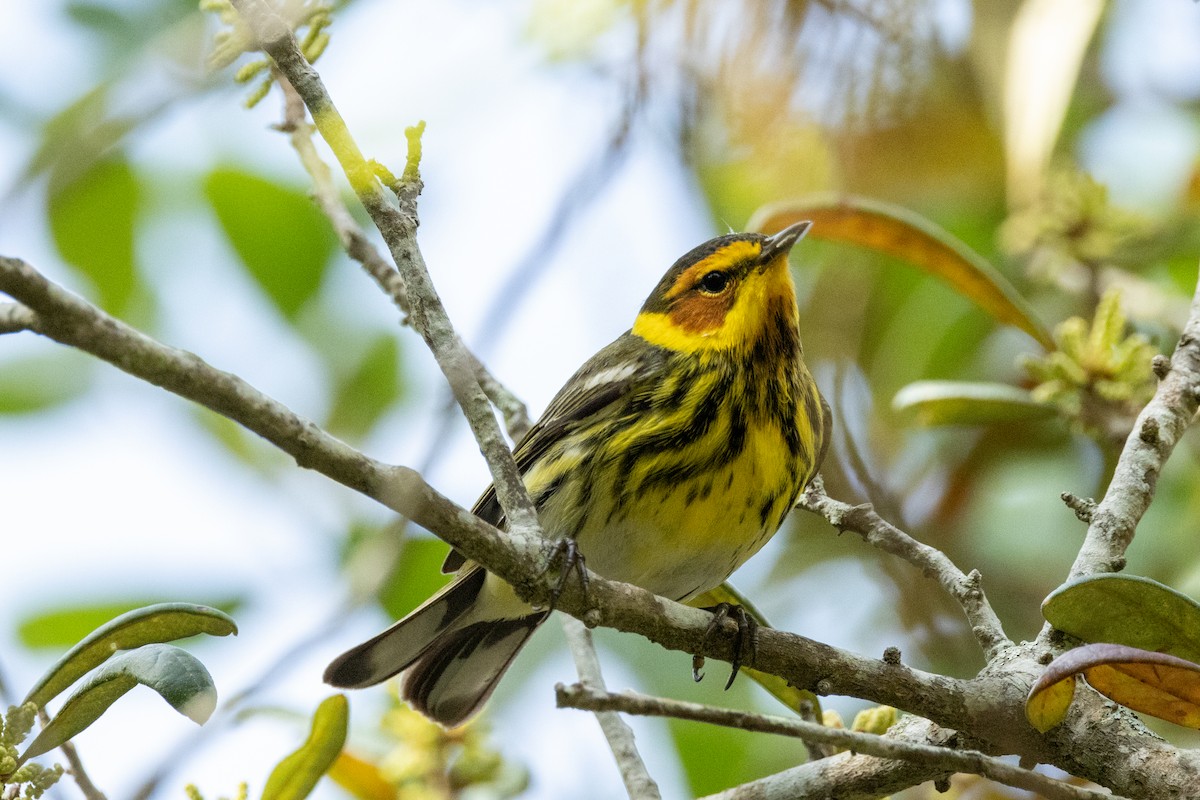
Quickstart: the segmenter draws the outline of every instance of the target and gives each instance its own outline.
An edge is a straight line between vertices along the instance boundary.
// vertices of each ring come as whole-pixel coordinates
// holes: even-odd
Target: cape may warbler
[[[572,538],[591,569],[607,578],[632,583],[677,601],[687,601],[720,584],[771,538],[822,461],[829,439],[830,413],[802,359],[796,300],[787,255],[810,225],[805,221],[773,235],[733,234],[712,239],[687,253],[670,268],[645,302],[631,329],[584,364],[552,400],[545,413],[517,445],[514,454],[547,536]],[[453,552],[443,569],[459,571],[455,579],[422,606],[381,634],[335,659],[324,678],[338,687],[365,687],[404,671],[402,695],[414,708],[446,726],[458,725],[480,709],[524,643],[550,612],[525,605],[505,582]],[[505,522],[493,488],[488,489],[472,509],[480,518],[500,527]]]

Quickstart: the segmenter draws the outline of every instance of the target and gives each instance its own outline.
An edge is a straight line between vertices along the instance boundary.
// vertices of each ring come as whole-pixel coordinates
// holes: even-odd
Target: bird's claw
[[[721,629],[725,620],[732,618],[737,624],[737,631],[735,635],[733,657],[731,661],[731,673],[724,688],[728,690],[732,685],[742,665],[754,663],[757,640],[758,621],[747,613],[743,606],[723,602],[708,609],[713,615],[705,633],[704,641],[706,646],[709,638]],[[704,677],[700,670],[704,663],[703,656],[695,655],[693,659],[693,679],[698,682]]]
[[[550,552],[545,566],[539,574],[539,580],[543,578],[554,568],[558,566],[558,576],[551,590],[550,605],[551,610],[555,607],[570,575],[573,571],[578,575],[582,592],[586,601],[589,584],[586,561],[575,540],[571,538],[562,538],[555,542]]]

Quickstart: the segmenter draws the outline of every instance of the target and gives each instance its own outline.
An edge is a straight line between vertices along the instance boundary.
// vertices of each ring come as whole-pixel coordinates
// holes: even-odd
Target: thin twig
[[[1200,406],[1200,284],[1198,284],[1180,340],[1171,358],[1168,371],[1159,361],[1158,372],[1165,372],[1153,397],[1139,415],[1127,439],[1104,497],[1093,510],[1084,542],[1070,570],[1070,578],[1121,570],[1125,563],[1125,552],[1132,540],[1138,523],[1150,505],[1163,466]]]
[[[76,748],[72,742],[67,741],[58,746],[68,763],[68,772],[87,800],[107,800],[105,794],[93,783],[84,766]],[[50,718],[44,709],[38,709],[38,718],[43,728],[50,723]]]
[[[277,128],[289,134],[289,141],[298,154],[301,163],[313,182],[313,196],[320,210],[324,213],[347,254],[361,266],[401,313],[401,324],[408,325],[411,308],[407,290],[403,279],[393,264],[382,255],[356,221],[342,200],[329,167],[320,156],[312,140],[314,127],[307,121],[305,103],[285,76],[277,73],[277,82],[284,94],[284,120]],[[488,398],[501,412],[510,437],[517,441],[527,431],[530,424],[526,405],[494,377],[474,354],[469,354],[471,367],[480,386]]]
[[[264,0],[232,0],[265,51],[303,99],[320,134],[333,151],[354,190],[386,242],[408,292],[411,324],[427,343],[465,415],[491,471],[500,506],[504,509],[509,536],[540,544],[543,540],[535,509],[494,416],[492,406],[475,377],[471,356],[465,350],[439,299],[416,241],[417,220],[415,202],[420,180],[407,177],[391,186],[401,207],[390,203],[378,177],[379,167],[366,160],[320,79],[301,51],[289,27]]]
[[[631,800],[659,800],[661,794],[656,783],[650,774],[638,751],[633,731],[617,712],[599,711],[595,714],[616,761],[628,794]],[[562,615],[561,620],[568,644],[575,662],[580,683],[600,692],[607,692],[590,630],[583,623],[572,617]]]
[[[823,517],[838,530],[858,533],[866,542],[884,551],[900,557],[922,570],[924,574],[935,579],[961,606],[975,637],[989,662],[1012,645],[981,587],[981,577],[977,569],[966,575],[941,551],[918,541],[879,516],[869,504],[854,506],[831,498],[825,493],[823,483],[819,477],[810,484],[797,503],[799,507]]]
[[[702,800],[796,800],[800,798],[835,798],[839,800],[872,800],[932,781],[947,781],[954,771],[924,763],[872,756],[848,751],[817,760],[813,760],[708,796]],[[887,736],[898,739],[941,745],[951,740],[952,733],[918,717],[904,716],[888,730]]]
[[[769,733],[822,742],[873,756],[921,762],[948,771],[974,773],[1014,787],[1037,792],[1049,800],[1095,800],[1117,796],[1072,786],[973,750],[955,750],[818,725],[794,719],[763,715],[644,695],[632,692],[612,693],[596,690],[583,684],[559,685],[555,688],[558,707],[571,707],[595,712],[604,711],[692,720],[755,732]]]

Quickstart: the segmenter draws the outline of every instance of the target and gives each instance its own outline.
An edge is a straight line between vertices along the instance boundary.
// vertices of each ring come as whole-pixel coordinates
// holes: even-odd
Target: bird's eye
[[[718,294],[725,290],[731,280],[729,274],[721,271],[712,271],[704,275],[701,279],[698,286],[701,291],[711,294]]]

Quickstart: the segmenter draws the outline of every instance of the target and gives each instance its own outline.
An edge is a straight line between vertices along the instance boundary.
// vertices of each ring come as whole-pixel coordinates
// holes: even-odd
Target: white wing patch
[[[602,386],[624,381],[633,376],[639,369],[639,363],[633,362],[631,363],[624,363],[605,368],[588,377],[574,390],[579,394],[584,394],[593,389]]]

